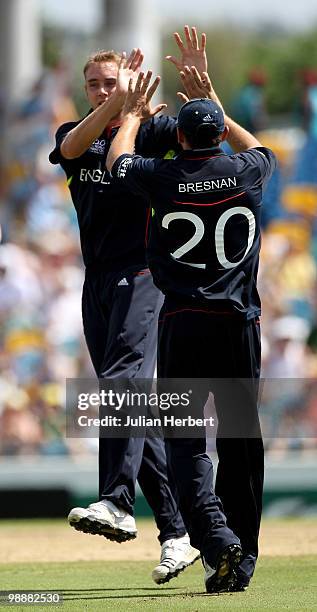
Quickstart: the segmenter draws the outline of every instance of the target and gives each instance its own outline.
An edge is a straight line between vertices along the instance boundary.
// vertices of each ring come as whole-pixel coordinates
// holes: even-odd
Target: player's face
[[[104,62],[100,63],[94,63],[89,66],[86,72],[85,79],[85,89],[90,106],[94,109],[96,108],[112,95],[116,87],[118,69],[118,65],[114,62]]]

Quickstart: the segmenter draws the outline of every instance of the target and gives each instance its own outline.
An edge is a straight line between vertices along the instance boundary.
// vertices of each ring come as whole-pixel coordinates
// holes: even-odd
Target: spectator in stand
[[[252,133],[254,133],[261,130],[267,126],[267,115],[264,94],[264,90],[267,80],[266,76],[263,70],[259,68],[253,68],[248,75],[246,84],[241,89],[234,101],[232,113],[235,120],[247,130]]]

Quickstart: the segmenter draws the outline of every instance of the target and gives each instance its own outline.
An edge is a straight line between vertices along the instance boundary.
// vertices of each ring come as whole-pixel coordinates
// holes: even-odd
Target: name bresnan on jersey
[[[212,180],[206,180],[193,183],[192,182],[184,183],[179,183],[178,187],[179,193],[194,193],[214,191],[214,190],[229,189],[237,186],[237,177],[225,177],[221,178]]]

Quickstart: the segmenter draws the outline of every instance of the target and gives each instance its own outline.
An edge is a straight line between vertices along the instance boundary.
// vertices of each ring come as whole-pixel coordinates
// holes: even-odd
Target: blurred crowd
[[[0,199],[0,221],[2,232],[0,257],[0,455],[74,455],[95,452],[96,446],[92,440],[72,440],[65,436],[65,378],[88,378],[94,375],[83,337],[80,305],[83,274],[76,215],[62,170],[48,163],[48,153],[53,147],[55,129],[64,121],[77,119],[76,111],[67,90],[68,77],[66,67],[60,64],[56,69],[45,72],[26,98],[12,110],[10,121],[10,138],[6,162],[1,168]],[[271,129],[264,102],[265,77],[255,70],[234,104],[236,118],[249,129],[259,133],[259,139],[274,150],[279,160],[279,167],[272,179],[264,200],[262,253],[259,280],[263,309],[262,323],[263,377],[272,382],[263,385],[261,410],[268,452],[286,453],[295,448],[304,452],[317,447],[317,292],[317,73],[308,70],[303,79],[302,122],[284,129]]]
[[[54,70],[46,72],[34,86],[28,97],[15,108],[10,119],[9,131],[10,135],[8,156],[1,183],[0,223],[2,228],[2,243],[0,247],[0,420],[1,429],[0,453],[7,455],[25,454],[34,452],[42,454],[68,454],[73,451],[72,441],[65,438],[65,379],[93,375],[83,336],[80,305],[83,274],[75,209],[70,200],[63,172],[48,162],[48,154],[52,148],[56,128],[65,121],[77,119],[76,110],[67,92],[67,69],[61,65]]]

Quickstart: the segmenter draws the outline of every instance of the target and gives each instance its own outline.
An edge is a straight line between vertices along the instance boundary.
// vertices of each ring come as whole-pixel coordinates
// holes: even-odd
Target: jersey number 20
[[[256,225],[255,218],[252,212],[247,207],[233,207],[222,214],[217,222],[214,235],[217,258],[221,266],[226,269],[234,268],[242,262],[251,248],[254,240]],[[224,235],[225,226],[228,220],[235,215],[242,215],[247,218],[249,226],[247,246],[243,256],[239,261],[232,262],[227,259],[225,254]],[[204,235],[205,231],[205,227],[203,222],[199,216],[193,213],[184,212],[179,212],[169,213],[165,215],[162,221],[162,226],[167,229],[171,221],[177,220],[177,219],[190,221],[195,226],[195,234],[184,244],[171,253],[172,257],[182,263],[194,267],[203,269],[207,268],[205,263],[191,263],[179,259],[184,255],[194,248],[200,242]]]

